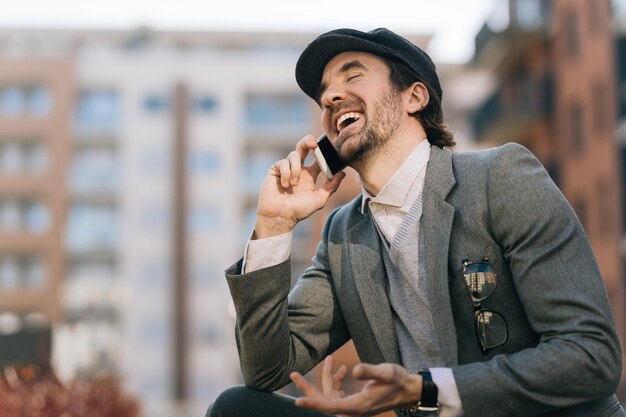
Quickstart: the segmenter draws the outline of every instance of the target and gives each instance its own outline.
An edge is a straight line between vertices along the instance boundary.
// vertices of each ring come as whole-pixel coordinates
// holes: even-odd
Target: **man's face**
[[[326,66],[321,80],[319,100],[323,110],[322,117],[323,127],[342,159],[351,165],[358,162],[392,138],[401,122],[402,114],[401,94],[392,87],[389,80],[389,69],[383,60],[374,55],[361,52],[345,52],[335,56]]]

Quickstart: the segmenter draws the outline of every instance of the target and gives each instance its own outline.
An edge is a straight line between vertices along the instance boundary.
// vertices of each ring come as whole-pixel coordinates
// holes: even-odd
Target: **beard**
[[[341,159],[349,165],[353,165],[362,163],[372,156],[376,151],[381,149],[394,135],[399,125],[401,120],[399,92],[392,88],[390,90],[379,95],[372,104],[370,110],[366,116],[365,123],[361,130],[339,144],[337,150]],[[363,108],[365,103],[361,100],[345,103],[349,106],[359,105]]]

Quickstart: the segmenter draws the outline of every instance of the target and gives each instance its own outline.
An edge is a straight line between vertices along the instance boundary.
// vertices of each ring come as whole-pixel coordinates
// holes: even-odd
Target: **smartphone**
[[[328,180],[332,180],[333,176],[346,167],[346,165],[340,158],[338,153],[325,134],[317,138],[317,148],[314,149],[314,155],[317,163]]]

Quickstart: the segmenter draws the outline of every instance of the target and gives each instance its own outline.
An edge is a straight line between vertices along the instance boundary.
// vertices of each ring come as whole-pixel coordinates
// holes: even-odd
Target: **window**
[[[23,164],[22,159],[22,154],[19,143],[14,142],[9,142],[2,145],[0,156],[0,165],[4,174],[15,174],[19,173],[22,169]]]
[[[25,287],[32,289],[40,288],[44,285],[46,278],[45,269],[43,264],[38,258],[32,257],[26,257],[21,260],[22,263],[21,268],[23,272],[23,277],[22,281]]]
[[[0,233],[13,233],[21,231],[32,233],[45,233],[49,228],[51,224],[51,217],[49,209],[41,202],[33,199],[5,199],[0,201]]]
[[[575,151],[581,151],[584,145],[583,116],[583,111],[581,105],[577,103],[570,105],[569,114],[569,130],[570,144],[571,148]]]
[[[163,95],[153,94],[149,94],[144,98],[143,102],[143,106],[145,110],[149,113],[154,114],[161,114],[167,112],[169,109],[170,105],[168,97]]]
[[[611,116],[612,118],[611,110],[612,106],[609,100],[608,90],[603,83],[595,82],[592,88],[592,96],[594,104],[593,107],[593,123],[595,132],[600,133],[604,133],[608,131],[611,124]]]
[[[9,199],[10,200],[5,200],[0,203],[0,229],[4,233],[8,233],[20,231],[22,222],[21,215],[22,215],[19,202],[17,200]]]
[[[28,201],[23,204],[24,216],[24,229],[33,233],[42,233],[48,230],[51,222],[51,217],[48,208],[40,202],[34,201]]]
[[[22,157],[24,172],[29,173],[42,173],[48,168],[48,152],[41,142],[35,141],[29,141],[22,143]]]
[[[90,277],[109,278],[114,277],[117,273],[117,269],[115,263],[111,261],[80,260],[72,262],[69,269],[71,279],[77,279]]]
[[[188,157],[188,167],[189,171],[195,174],[212,174],[218,172],[221,167],[221,159],[218,153],[207,151],[196,151],[190,153]]]
[[[0,287],[7,289],[18,289],[20,286],[20,282],[19,259],[16,257],[7,256],[3,256],[0,260]]]
[[[40,258],[34,255],[4,255],[0,257],[0,289],[14,290],[23,289],[35,289],[40,288],[44,285],[46,278],[45,268]]]
[[[610,4],[611,0],[587,0],[587,4],[589,20],[589,25],[592,32],[596,32],[604,26],[605,27],[609,22],[604,20],[609,12]]]
[[[272,164],[281,159],[286,157],[291,150],[289,149],[282,149],[268,149],[256,150],[258,149],[249,150],[246,156],[244,167],[244,187],[247,192],[257,192],[261,184]]]
[[[29,174],[36,174],[44,172],[48,165],[48,153],[41,142],[32,140],[9,140],[0,141],[0,175]]]
[[[76,152],[72,164],[69,174],[71,188],[76,191],[94,191],[107,190],[112,191],[116,190],[119,182],[119,163],[117,153],[112,149],[84,149]]]
[[[78,99],[77,106],[75,112],[75,125],[79,132],[84,133],[115,133],[119,127],[120,117],[119,99],[116,92],[111,90],[88,90],[80,93]]]
[[[30,90],[28,105],[28,110],[31,115],[36,117],[41,118],[45,117],[49,115],[52,109],[53,105],[53,101],[52,97],[50,93],[46,88],[42,87],[35,87]]]
[[[565,20],[564,24],[565,32],[565,42],[566,50],[568,57],[572,58],[576,58],[579,54],[580,44],[580,34],[579,19],[576,11],[572,10],[568,10],[565,14]]]
[[[217,110],[218,106],[218,102],[216,98],[210,95],[202,96],[192,99],[192,108],[198,112],[207,114],[212,113]]]
[[[196,262],[192,264],[190,272],[190,279],[193,283],[194,287],[198,287],[209,286],[220,282],[223,278],[223,271],[219,266],[210,262],[205,261],[201,262]]]
[[[608,182],[604,180],[600,180],[596,186],[598,210],[598,230],[600,233],[607,234],[611,233],[614,227],[616,218],[615,213],[616,213],[615,206],[617,203],[617,199],[614,199],[615,192],[611,192],[612,188]]]
[[[194,233],[211,233],[217,231],[221,223],[221,214],[218,209],[211,207],[197,207],[190,210],[187,220],[187,227],[190,232]]]
[[[39,118],[45,117],[49,115],[53,107],[53,99],[48,89],[42,86],[30,86],[18,85],[16,86],[8,86],[4,88],[0,88],[0,116],[13,118],[28,115]]]
[[[81,252],[95,250],[112,250],[116,248],[118,241],[119,219],[117,211],[113,206],[102,205],[76,204],[70,208],[66,236],[68,246],[72,251]]]
[[[258,94],[253,94],[247,97],[245,113],[245,122],[248,127],[254,129],[259,128],[298,127],[308,123],[309,121],[310,112],[308,100],[302,95],[280,95]]]
[[[542,15],[541,0],[517,0],[515,3],[517,14],[517,24],[523,29],[534,29],[539,27],[542,23]]]
[[[7,87],[0,91],[0,115],[7,117],[16,117],[21,116],[25,112],[26,102],[25,92],[24,89],[17,87]]]

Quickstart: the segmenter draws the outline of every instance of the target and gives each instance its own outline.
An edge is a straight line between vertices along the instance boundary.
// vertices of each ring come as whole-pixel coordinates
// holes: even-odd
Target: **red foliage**
[[[118,378],[107,376],[85,379],[77,379],[65,386],[58,381],[50,367],[35,365],[10,366],[0,370],[0,417],[139,417],[139,406],[135,399],[123,393]]]

